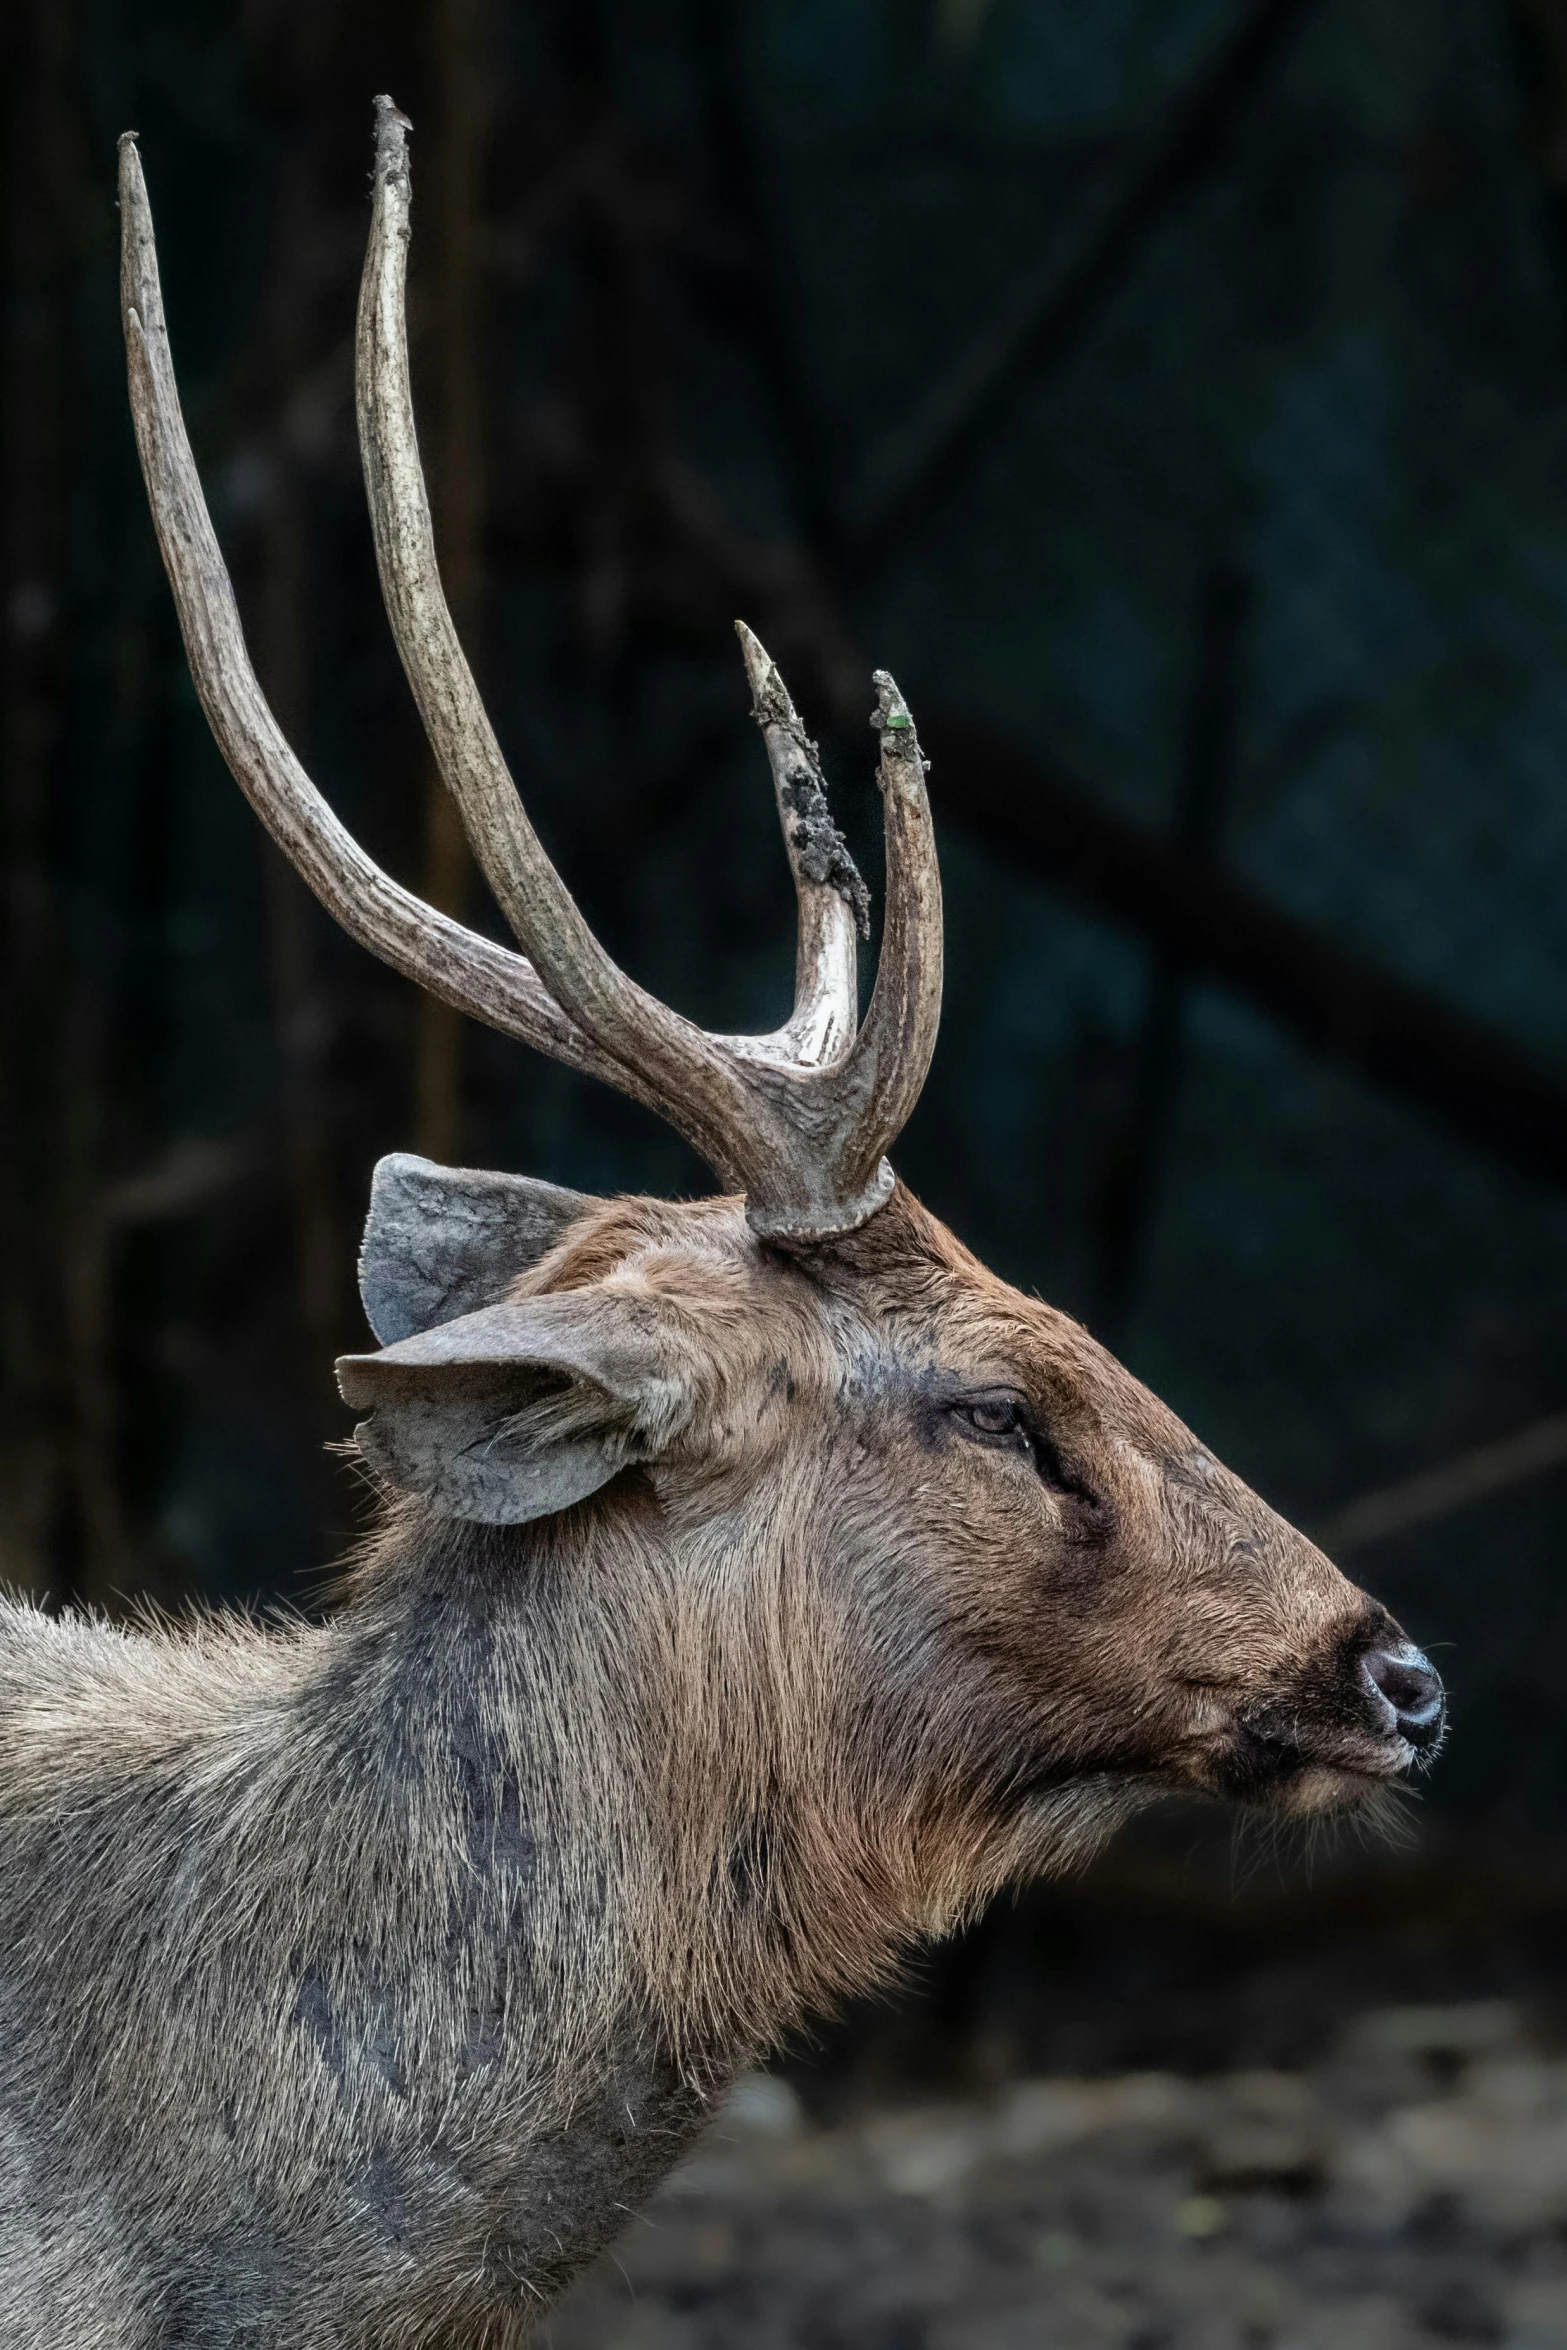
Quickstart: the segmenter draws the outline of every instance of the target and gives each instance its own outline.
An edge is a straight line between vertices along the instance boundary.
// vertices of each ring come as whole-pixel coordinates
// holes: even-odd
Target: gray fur
[[[532,1588],[536,1559],[429,1529],[386,1559],[379,1599],[329,1627],[253,1645],[217,1636],[172,1677],[165,1644],[0,1604],[0,1950],[0,2339],[8,2350],[385,2350],[435,2340],[504,2345],[678,2155],[705,2116],[711,2080],[692,2053],[678,2061],[624,1955],[627,1886],[565,1796],[569,1764],[550,1732],[572,1718],[605,1736],[606,1679],[550,1622],[566,1595]],[[40,1685],[58,1694],[48,1785],[16,1767]]]
[[[388,1345],[494,1302],[514,1279],[560,1240],[571,1224],[596,1204],[586,1195],[536,1179],[489,1171],[445,1168],[414,1154],[394,1153],[376,1163],[359,1263],[360,1292],[369,1324],[378,1341]]]

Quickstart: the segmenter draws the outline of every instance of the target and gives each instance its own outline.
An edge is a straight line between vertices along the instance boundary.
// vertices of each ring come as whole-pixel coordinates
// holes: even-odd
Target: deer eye
[[[999,1448],[1016,1450],[1034,1456],[1036,1444],[1034,1423],[1027,1407],[1019,1397],[1002,1392],[969,1396],[958,1399],[950,1406],[951,1414],[964,1433],[979,1441]]]
[[[1056,1446],[1042,1428],[1027,1402],[1021,1397],[1004,1389],[958,1397],[946,1408],[964,1436],[996,1449],[1015,1451],[1027,1457],[1042,1482],[1060,1494],[1070,1496],[1095,1517],[1102,1515],[1102,1500],[1084,1480],[1067,1466]]]

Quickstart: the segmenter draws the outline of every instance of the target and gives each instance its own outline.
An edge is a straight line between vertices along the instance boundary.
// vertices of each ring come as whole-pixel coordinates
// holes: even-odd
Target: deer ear
[[[594,1201],[585,1195],[530,1178],[484,1171],[446,1168],[409,1153],[384,1156],[375,1168],[359,1264],[360,1291],[370,1328],[383,1344],[400,1341],[496,1301],[515,1277],[543,1256]]]
[[[351,1408],[369,1412],[355,1433],[366,1456],[400,1488],[423,1495],[451,1516],[492,1524],[516,1524],[554,1513],[590,1495],[631,1462],[653,1458],[683,1426],[691,1411],[688,1383],[653,1314],[640,1302],[588,1289],[480,1309],[369,1354],[338,1359],[339,1390]]]

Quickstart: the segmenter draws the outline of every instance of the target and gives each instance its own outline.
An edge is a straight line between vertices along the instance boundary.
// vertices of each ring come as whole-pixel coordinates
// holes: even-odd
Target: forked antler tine
[[[758,1060],[752,1082],[769,1129],[783,1137],[776,1162],[758,1164],[748,1186],[748,1215],[755,1229],[777,1240],[802,1244],[853,1230],[875,1213],[892,1193],[894,1177],[884,1155],[912,1112],[929,1067],[938,1029],[942,981],[941,892],[923,760],[908,709],[889,675],[876,671],[876,724],[882,741],[878,777],[884,803],[886,906],[877,976],[864,1023],[850,1049],[829,1066],[812,1070]]]
[[[781,829],[797,895],[798,921],[795,1005],[785,1034],[796,1058],[805,1066],[818,1067],[838,1059],[854,1039],[858,1016],[856,935],[869,934],[869,894],[830,812],[817,748],[806,734],[776,665],[747,624],[735,621],[752,695],[753,713],[763,733],[773,776]]]
[[[324,906],[359,942],[444,1001],[570,1065],[637,1090],[550,999],[530,964],[446,917],[400,886],[370,859],[311,782],[277,724],[251,665],[231,583],[206,506],[182,416],[165,324],[152,220],[133,133],[120,139],[121,287],[133,423],[153,520],[172,589],[195,688],[220,749],[253,810]],[[655,1107],[650,1089],[643,1083],[639,1097]]]
[[[597,942],[526,816],[461,646],[442,588],[413,412],[407,353],[405,293],[411,198],[406,119],[386,96],[377,99],[373,211],[359,304],[356,368],[358,420],[366,488],[382,587],[392,631],[442,779],[456,802],[474,854],[508,922],[558,1004],[612,1059],[656,1086],[664,1111],[705,1149],[716,1143],[721,1168],[734,1168],[734,1149],[716,1140],[745,1115],[737,1080],[700,1030],[636,985]]]

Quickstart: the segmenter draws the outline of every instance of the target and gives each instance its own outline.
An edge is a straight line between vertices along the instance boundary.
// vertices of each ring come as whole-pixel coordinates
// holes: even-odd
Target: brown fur
[[[392,1496],[327,1626],[266,1631],[234,1621],[140,1635],[10,1607],[0,1619],[0,2341],[63,2350],[234,2343],[300,2350],[508,2344],[691,2138],[718,2086],[810,2010],[876,1982],[1010,1879],[1075,1862],[1160,1788],[1238,1792],[1294,1813],[1350,1802],[1412,1761],[1368,1698],[1359,1660],[1397,1629],[1071,1320],[997,1281],[904,1191],[856,1235],[799,1256],[757,1242],[738,1202],[599,1204],[512,1287],[514,1298],[586,1289],[656,1338],[671,1397],[668,1438],[588,1501],[527,1526],[466,1527]],[[965,1398],[1021,1394],[1041,1431],[1032,1453],[974,1432]]]

